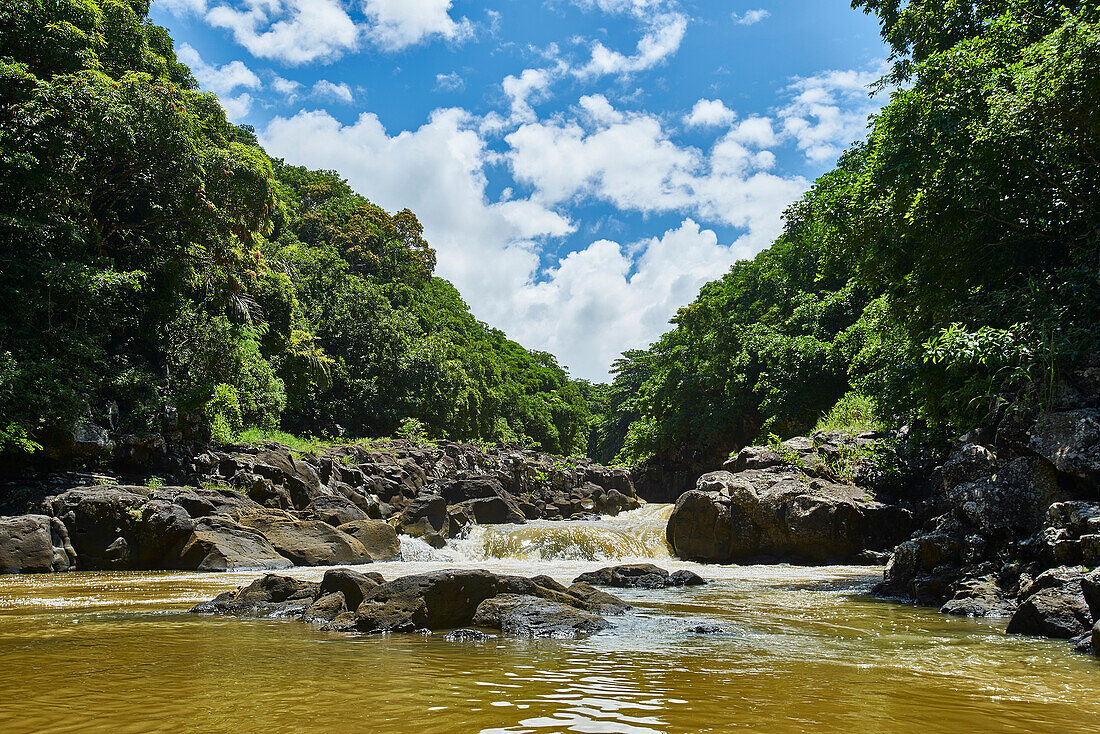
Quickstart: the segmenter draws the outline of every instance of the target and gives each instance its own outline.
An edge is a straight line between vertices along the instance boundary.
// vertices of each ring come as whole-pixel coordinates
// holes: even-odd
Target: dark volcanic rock
[[[1007,591],[1001,587],[993,577],[973,578],[958,584],[954,597],[948,600],[941,608],[942,613],[960,616],[977,617],[1009,617],[1016,611],[1017,604]]]
[[[575,582],[565,590],[571,595],[583,600],[589,609],[605,614],[618,615],[630,610],[631,606],[613,595],[598,589],[585,582]]]
[[[588,584],[626,588],[644,588],[653,589],[677,586],[692,586],[705,584],[707,582],[692,571],[682,570],[671,574],[666,570],[652,564],[631,564],[604,568],[591,572],[583,573],[574,580],[575,584]]]
[[[39,515],[0,517],[0,573],[42,573],[67,571],[76,566],[77,556],[71,544],[65,525],[55,518]]]
[[[450,642],[484,642],[492,637],[483,631],[465,628],[459,628],[448,633],[444,636],[444,640]]]
[[[164,567],[204,571],[232,571],[258,569],[275,570],[293,566],[293,562],[280,554],[263,535],[251,529],[242,527],[227,519],[218,517],[202,518],[196,523],[191,535],[180,552],[178,565]]]
[[[1056,568],[1042,573],[1021,595],[1023,600],[1008,624],[1008,633],[1070,639],[1087,633],[1095,622],[1083,595],[1082,582],[1085,575],[1080,569]]]
[[[300,615],[314,603],[320,584],[301,581],[290,577],[268,574],[233,592],[223,593],[211,601],[200,603],[190,610],[196,613],[219,614],[237,616],[262,617],[283,617]]]
[[[589,635],[609,627],[609,623],[601,617],[564,604],[532,596],[508,594],[502,594],[485,600],[478,605],[472,621],[473,626],[499,629],[505,634],[518,637],[571,639]]]
[[[349,569],[340,568],[326,571],[319,588],[320,594],[327,594],[335,592],[341,593],[348,610],[355,611],[369,592],[379,585],[384,582],[379,574],[368,575]]]
[[[856,558],[862,551],[888,548],[911,531],[912,515],[904,509],[870,500],[860,488],[809,477],[796,468],[776,467],[765,469],[748,469],[733,475],[725,470],[701,476],[697,489],[681,495],[668,522],[667,537],[677,555],[682,559],[721,563],[770,561],[780,560],[816,563],[841,562]]]

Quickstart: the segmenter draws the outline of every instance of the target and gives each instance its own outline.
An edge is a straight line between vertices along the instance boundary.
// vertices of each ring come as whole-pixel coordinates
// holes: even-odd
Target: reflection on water
[[[702,567],[665,558],[664,567],[692,569],[715,582],[702,588],[622,592],[637,608],[610,630],[580,641],[492,639],[484,643],[446,643],[441,635],[364,637],[330,634],[296,622],[199,617],[181,613],[192,603],[251,580],[256,574],[205,575],[184,573],[78,574],[0,578],[0,732],[354,731],[359,732],[711,732],[746,731],[949,732],[1093,732],[1100,710],[1100,662],[1071,652],[1065,643],[1005,636],[1002,621],[969,621],[865,597],[876,571],[845,567]],[[509,573],[547,573],[564,582],[601,564],[563,546],[497,529],[497,539],[468,538],[484,555],[452,546],[444,559],[372,564],[388,577],[444,567],[486,567]],[[685,631],[700,622],[718,625],[725,633],[699,636]],[[291,575],[317,580],[325,569],[292,569]],[[542,534],[562,538],[557,528]]]

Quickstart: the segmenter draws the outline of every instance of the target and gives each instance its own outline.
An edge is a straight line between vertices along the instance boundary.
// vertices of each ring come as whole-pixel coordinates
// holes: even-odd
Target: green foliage
[[[843,396],[818,422],[813,431],[835,431],[854,434],[869,431],[882,431],[885,427],[878,419],[878,407],[873,398],[856,391],[851,391]]]
[[[414,418],[407,418],[402,420],[396,432],[398,437],[420,444],[427,442],[427,436],[424,425],[418,420]]]
[[[645,351],[628,352],[616,365],[616,379],[600,400],[591,439],[597,456],[690,463],[693,457],[720,457],[762,434],[792,435],[812,427],[881,427],[919,419],[958,432],[989,421],[1006,399],[1044,406],[1062,374],[1084,355],[1100,350],[1100,124],[1094,105],[1100,96],[1100,5],[1087,1],[854,0],[853,6],[877,15],[893,51],[891,81],[901,85],[872,124],[868,140],[855,146],[785,214],[786,230],[770,248],[711,284],[673,320],[674,328]]]
[[[797,451],[784,445],[781,437],[775,434],[768,434],[767,446],[783,461],[788,464],[795,466],[801,466],[802,462]]]
[[[0,452],[29,452],[86,418],[103,425],[109,409],[123,431],[168,433],[184,438],[232,441],[245,425],[320,436],[392,435],[406,416],[421,422],[427,436],[525,443],[564,453],[584,448],[589,414],[584,396],[550,355],[529,352],[474,318],[451,284],[433,276],[436,257],[415,214],[405,209],[391,215],[353,191],[338,174],[289,166],[265,155],[252,131],[229,124],[214,95],[199,91],[164,29],[148,23],[146,3],[111,0],[15,0],[0,7],[0,236],[0,289],[6,301],[0,320]]]
[[[165,486],[165,481],[161,477],[151,476],[146,479],[144,486],[150,490],[155,490]]]

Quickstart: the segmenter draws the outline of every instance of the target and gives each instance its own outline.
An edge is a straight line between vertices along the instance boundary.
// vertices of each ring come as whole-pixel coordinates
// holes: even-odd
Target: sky
[[[454,282],[476,316],[527,347],[551,352],[576,377],[605,382],[612,362],[625,350],[646,347],[669,328],[668,321],[704,284],[767,247],[782,230],[782,213],[854,141],[865,137],[867,118],[885,104],[885,94],[870,96],[868,87],[883,76],[887,52],[874,19],[850,9],[848,0],[362,0],[154,0],[151,18],[171,31],[179,58],[190,66],[201,87],[217,94],[232,121],[253,126],[268,153],[298,165],[339,171],[359,193],[392,212],[408,207],[417,214],[438,257],[437,274]]]

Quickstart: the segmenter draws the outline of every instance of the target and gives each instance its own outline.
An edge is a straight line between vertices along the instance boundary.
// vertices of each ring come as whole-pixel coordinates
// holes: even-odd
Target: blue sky
[[[155,0],[151,17],[171,30],[180,58],[190,65],[202,86],[218,94],[234,122],[252,124],[269,153],[301,165],[339,170],[358,191],[389,210],[409,207],[418,214],[439,257],[438,274],[455,282],[476,315],[531,348],[553,352],[573,375],[603,381],[613,359],[626,349],[644,347],[666,330],[669,317],[694,298],[702,284],[767,246],[781,229],[781,212],[865,130],[867,117],[885,102],[884,95],[869,98],[867,86],[883,74],[886,52],[873,19],[850,9],[847,0],[487,0]]]

